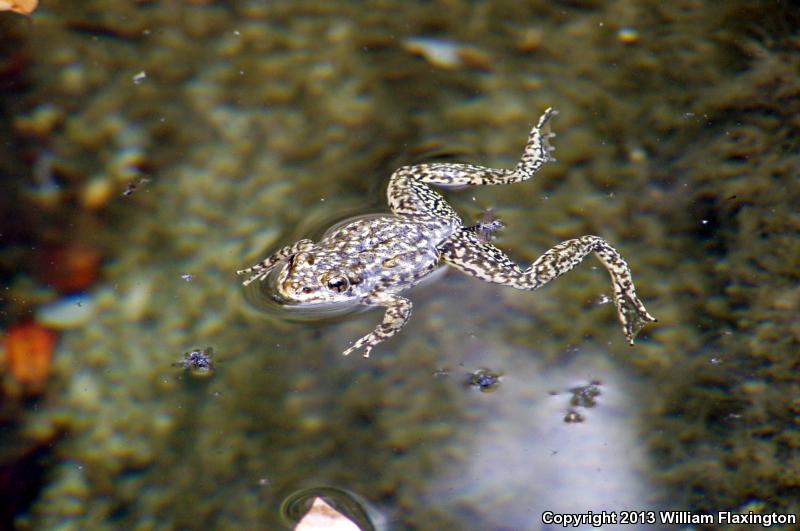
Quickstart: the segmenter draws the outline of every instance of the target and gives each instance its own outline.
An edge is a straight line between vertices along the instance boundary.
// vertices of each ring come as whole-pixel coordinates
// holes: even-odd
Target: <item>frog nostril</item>
[[[314,255],[308,252],[300,252],[293,256],[291,260],[292,265],[296,267],[304,265],[313,265],[315,261]]]

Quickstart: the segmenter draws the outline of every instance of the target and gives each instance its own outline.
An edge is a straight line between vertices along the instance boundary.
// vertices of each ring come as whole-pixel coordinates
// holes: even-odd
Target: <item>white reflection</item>
[[[655,497],[652,487],[644,480],[642,472],[647,465],[637,433],[636,390],[601,351],[572,355],[568,366],[543,368],[535,352],[500,352],[474,344],[461,360],[466,369],[485,367],[504,373],[500,387],[494,393],[468,392],[461,395],[473,421],[461,430],[467,439],[455,465],[444,474],[432,480],[428,502],[433,506],[470,516],[469,528],[562,529],[559,525],[545,526],[541,514],[546,511],[577,513],[653,508]],[[593,397],[594,405],[578,398],[571,404],[574,394],[569,390],[596,383],[601,394]],[[612,524],[602,529],[615,529]]]

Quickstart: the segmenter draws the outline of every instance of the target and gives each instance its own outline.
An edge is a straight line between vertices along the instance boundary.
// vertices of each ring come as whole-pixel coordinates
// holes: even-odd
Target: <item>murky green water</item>
[[[2,508],[3,526],[24,529],[282,529],[297,493],[320,493],[375,529],[550,530],[543,513],[611,512],[659,519],[666,509],[712,515],[717,528],[750,529],[717,515],[800,514],[800,381],[798,377],[800,226],[799,210],[800,13],[790,2],[459,2],[229,2],[172,0],[157,2],[43,2],[30,18],[0,11],[2,172],[0,274],[3,284],[0,325],[7,333],[24,320],[59,329],[51,374],[35,392],[16,381],[5,346],[1,490],[14,494]],[[627,345],[616,321],[607,274],[593,258],[541,291],[524,293],[446,271],[409,292],[415,309],[406,329],[364,358],[339,354],[381,320],[377,309],[320,321],[292,320],[250,304],[233,272],[302,237],[318,237],[333,223],[354,215],[385,211],[387,177],[400,165],[435,159],[513,168],[531,125],[549,105],[561,111],[552,124],[557,160],[526,183],[445,192],[469,225],[488,208],[506,225],[494,242],[526,266],[557,242],[587,234],[601,235],[627,257],[641,298],[659,322],[644,329],[633,349]],[[77,300],[55,271],[72,271],[56,247],[101,255],[99,275]],[[199,376],[176,366],[188,351],[212,347],[214,371]],[[471,375],[482,368],[500,379],[485,393]],[[684,530],[705,528],[682,520]]]

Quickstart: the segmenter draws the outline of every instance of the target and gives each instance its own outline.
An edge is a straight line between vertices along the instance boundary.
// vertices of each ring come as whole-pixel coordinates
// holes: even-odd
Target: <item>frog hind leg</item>
[[[527,269],[523,271],[502,251],[493,245],[482,240],[473,228],[466,228],[459,231],[439,245],[442,260],[467,274],[486,281],[525,290],[535,290],[576,267],[592,251],[606,268],[611,276],[615,303],[624,334],[629,344],[633,345],[635,336],[646,323],[657,321],[647,311],[636,293],[629,267],[619,252],[599,237],[591,235],[565,241],[548,250]]]
[[[453,221],[457,226],[461,225],[460,218],[439,193],[429,188],[426,184],[434,184],[446,187],[474,185],[496,185],[517,183],[531,178],[545,162],[556,160],[550,155],[553,149],[547,140],[555,135],[546,129],[547,121],[558,112],[548,107],[531,131],[522,156],[515,169],[497,169],[468,164],[434,163],[401,167],[392,174],[387,192],[389,205],[393,213],[400,215],[428,215]]]
[[[313,247],[313,242],[308,239],[303,239],[288,246],[284,247],[275,253],[256,264],[245,269],[236,271],[236,275],[253,274],[241,283],[246,286],[255,281],[265,279],[272,269],[277,263],[298,253],[308,251]]]
[[[382,306],[386,308],[382,322],[370,333],[359,339],[349,348],[344,351],[342,355],[347,355],[364,347],[364,357],[368,357],[373,347],[398,333],[406,323],[411,315],[412,307],[411,301],[398,295],[382,293],[384,294],[374,294],[363,301],[364,304],[375,306]]]

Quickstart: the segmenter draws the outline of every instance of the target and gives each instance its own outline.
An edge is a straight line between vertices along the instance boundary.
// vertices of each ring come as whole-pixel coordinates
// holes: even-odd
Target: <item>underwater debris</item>
[[[213,356],[213,347],[208,347],[205,349],[194,349],[189,352],[185,353],[183,359],[172,364],[174,367],[178,367],[190,372],[193,376],[202,377],[210,376],[214,370],[214,364],[212,360]]]
[[[112,181],[104,175],[92,177],[84,184],[80,194],[81,205],[88,210],[98,210],[106,206],[114,193]]]
[[[493,216],[494,212],[492,208],[485,209],[481,219],[474,227],[477,234],[480,240],[486,243],[490,243],[494,238],[494,233],[504,228],[503,222]]]
[[[444,69],[454,69],[466,67],[482,70],[489,70],[491,65],[491,59],[486,53],[474,47],[465,45],[454,41],[427,37],[411,37],[403,40],[402,45],[405,50],[411,53],[422,57],[432,65]]]
[[[361,531],[355,523],[339,512],[326,502],[320,497],[315,497],[309,510],[298,523],[293,531]]]
[[[62,293],[74,293],[84,291],[96,282],[100,275],[100,268],[102,257],[101,251],[91,244],[74,241],[47,247],[41,255],[38,276],[45,285],[52,286]]]
[[[589,385],[575,387],[569,390],[573,395],[570,400],[570,404],[575,407],[591,408],[597,405],[595,398],[601,394],[600,388],[601,382],[597,380],[593,380]]]
[[[50,103],[44,103],[36,107],[29,113],[16,116],[13,121],[14,130],[29,137],[45,138],[60,126],[62,125],[65,119],[65,113],[60,107]]]
[[[500,381],[500,375],[492,372],[488,369],[479,369],[470,375],[469,384],[470,386],[477,387],[482,392],[493,392],[499,387]]]
[[[0,0],[0,11],[12,11],[24,15],[29,15],[37,8],[38,0]]]
[[[91,296],[82,293],[63,297],[55,301],[38,306],[35,311],[36,322],[48,328],[56,330],[62,330],[80,328],[92,320],[97,314],[96,304]]]
[[[544,32],[541,28],[535,27],[531,27],[520,31],[518,31],[515,40],[515,46],[518,51],[528,53],[534,52],[540,49],[540,47],[544,39]]]
[[[623,27],[618,30],[617,34],[617,38],[620,43],[627,44],[633,44],[639,41],[639,32],[635,28],[627,27]]]
[[[584,416],[573,409],[569,409],[564,418],[564,423],[581,423],[585,420]]]
[[[16,382],[20,384],[26,391],[34,393],[41,392],[50,373],[50,369],[57,336],[53,331],[36,322],[29,322],[15,325],[8,329],[3,339],[6,356],[5,364]]]
[[[181,275],[181,279],[185,281],[186,282],[191,282],[193,279],[193,275],[188,273],[186,274]]]
[[[579,408],[594,408],[597,404],[596,398],[601,394],[600,386],[603,384],[598,380],[592,380],[589,384],[581,386],[574,387],[568,390],[572,395],[569,401],[569,406],[565,414],[563,421],[566,423],[583,423],[586,419],[585,415],[578,411]],[[557,395],[560,393],[553,391],[551,395]]]

